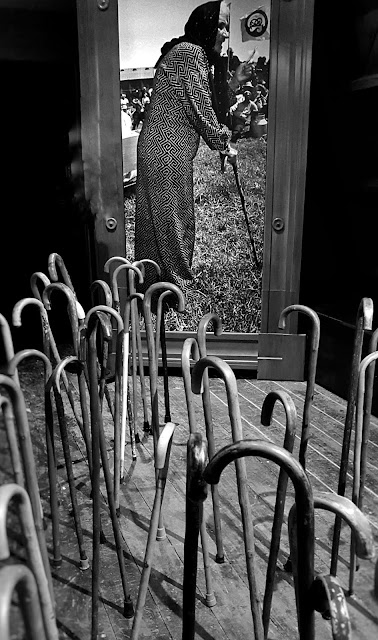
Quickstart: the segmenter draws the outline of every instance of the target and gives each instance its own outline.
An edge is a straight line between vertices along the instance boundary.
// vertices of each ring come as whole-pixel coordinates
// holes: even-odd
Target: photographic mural
[[[187,306],[184,315],[172,310],[166,315],[168,330],[195,331],[202,316],[211,310],[221,317],[225,332],[259,332],[260,325],[265,197],[266,153],[268,122],[270,21],[270,3],[247,0],[235,0],[201,8],[198,0],[179,3],[169,0],[157,6],[150,0],[118,0],[120,55],[120,85],[127,256],[133,260],[135,251],[140,259],[148,228],[147,219],[154,215],[148,208],[147,198],[161,202],[162,209],[169,203],[172,208],[172,222],[166,226],[164,218],[152,221],[157,234],[169,238],[167,252],[172,249],[173,281],[183,285]],[[166,102],[172,85],[164,93],[164,85],[173,69],[180,69],[180,86],[174,87],[183,102],[190,125],[201,133],[197,152],[190,147],[194,143],[192,133],[174,106],[167,110],[154,94],[154,81],[158,59],[165,68],[156,75],[156,91],[161,91]],[[160,157],[152,161],[163,165],[157,180],[150,177],[137,197],[137,147],[139,139],[147,159],[161,147]],[[207,53],[212,71],[210,81],[205,74],[201,87],[203,66],[202,51],[197,47],[198,41]],[[160,107],[165,139],[154,139],[154,124]],[[178,227],[180,249],[175,252],[170,234]],[[166,42],[169,57],[161,62],[161,49]],[[167,188],[173,174],[180,185],[178,194],[174,184]],[[216,111],[218,124],[215,128],[210,107]],[[210,106],[204,93],[207,83],[210,90]],[[186,166],[187,153],[195,157],[190,160],[192,168]],[[190,198],[194,205],[193,225],[191,219]],[[225,130],[230,144],[225,143]],[[232,157],[237,149],[236,163]]]

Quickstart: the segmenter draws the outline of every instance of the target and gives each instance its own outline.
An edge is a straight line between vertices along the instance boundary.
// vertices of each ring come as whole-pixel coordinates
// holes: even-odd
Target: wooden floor
[[[186,446],[188,435],[188,424],[182,378],[174,377],[170,379],[172,421],[176,423],[164,503],[164,515],[167,537],[155,545],[155,555],[140,637],[164,640],[181,638],[182,589],[185,499]],[[196,638],[204,640],[248,639],[253,637],[240,514],[237,496],[234,467],[230,465],[222,475],[219,487],[226,563],[215,564],[214,530],[210,497],[205,504],[206,527],[209,533],[212,575],[217,603],[211,608],[206,607],[203,566],[199,558]],[[144,437],[141,430],[137,461],[132,462],[129,442],[127,446],[127,479],[122,486],[120,523],[124,540],[124,553],[132,598],[135,604],[137,594],[155,488],[151,437]],[[90,639],[91,611],[91,570],[82,573],[78,567],[78,553],[74,538],[73,521],[69,514],[69,496],[64,467],[59,465],[63,566],[58,570],[52,569],[60,637],[81,640]],[[316,387],[311,422],[311,439],[308,451],[308,470],[314,491],[336,491],[346,402],[320,387]],[[245,438],[265,438],[282,445],[284,432],[284,415],[280,403],[276,404],[272,427],[262,427],[260,420],[260,409],[265,396],[271,389],[283,389],[289,392],[297,407],[299,431],[301,422],[305,390],[305,383],[279,383],[240,379],[237,384]],[[100,638],[119,639],[129,637],[132,622],[122,616],[123,596],[111,526],[103,487],[102,524],[107,540],[101,547],[101,579]],[[255,523],[257,578],[262,590],[269,547],[277,470],[273,463],[250,457],[248,464],[250,499]],[[32,371],[26,368],[21,370],[21,384],[25,393],[39,475],[42,499],[48,523],[46,533],[49,551],[51,551],[51,523],[47,504],[48,488],[42,433],[42,373],[38,368]],[[378,636],[378,602],[373,598],[374,562],[363,560],[356,576],[356,596],[347,599],[355,638],[373,640]],[[294,595],[291,576],[282,569],[288,554],[287,529],[284,525],[271,620],[269,638],[292,639],[297,637]],[[89,480],[82,439],[74,421],[70,418],[76,479],[87,551],[90,559],[92,521]],[[369,449],[365,512],[371,522],[376,542],[378,538],[378,421],[374,418]],[[216,443],[217,449],[232,441],[223,381],[213,377],[210,381]],[[329,573],[333,517],[326,512],[316,512],[316,571]],[[344,588],[348,587],[349,533],[343,526],[338,575]],[[331,638],[330,623],[316,614],[317,639]],[[2,482],[11,481],[6,469],[5,444],[1,444]],[[204,431],[200,397],[195,396],[198,431]],[[105,423],[110,461],[112,450],[112,427],[107,417]],[[293,501],[292,486],[290,482],[286,514]],[[14,554],[20,553],[15,535]],[[299,455],[297,438],[295,456]]]

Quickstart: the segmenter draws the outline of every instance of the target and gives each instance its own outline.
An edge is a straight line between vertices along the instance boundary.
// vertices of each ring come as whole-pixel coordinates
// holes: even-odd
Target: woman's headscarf
[[[166,42],[161,49],[161,55],[155,66],[157,67],[163,57],[176,45],[181,42],[189,42],[201,46],[204,50],[206,54],[210,65],[214,65],[214,77],[210,72],[209,79],[212,96],[213,107],[217,115],[219,121],[230,126],[229,113],[229,104],[227,88],[227,58],[223,58],[217,53],[214,50],[218,28],[221,0],[206,2],[194,9],[185,26],[184,35]]]
[[[214,47],[216,40],[218,25],[221,0],[218,0],[205,3],[195,8],[191,14],[185,26],[184,35],[178,38],[175,38],[165,43],[161,50],[161,55],[155,66],[157,67],[163,56],[178,43],[183,42],[189,42],[201,46],[204,50],[208,58],[210,66],[213,64],[217,55],[214,51]]]

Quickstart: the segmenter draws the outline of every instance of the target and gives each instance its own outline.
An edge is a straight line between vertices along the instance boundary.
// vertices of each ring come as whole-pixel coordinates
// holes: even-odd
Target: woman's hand
[[[241,63],[236,69],[234,73],[233,79],[235,83],[238,81],[239,85],[243,84],[250,79],[253,73],[254,67],[253,60],[258,50],[254,49],[253,50],[247,61]]]
[[[237,163],[237,159],[238,151],[237,150],[231,147],[230,146],[227,155],[227,160],[231,165],[235,165],[235,167]]]

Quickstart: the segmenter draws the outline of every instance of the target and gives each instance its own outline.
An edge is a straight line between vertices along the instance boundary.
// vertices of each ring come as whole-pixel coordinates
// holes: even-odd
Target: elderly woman
[[[193,161],[196,155],[201,136],[210,148],[225,154],[231,163],[236,161],[236,151],[229,146],[231,132],[218,119],[212,67],[220,58],[222,44],[228,36],[229,8],[225,2],[216,1],[203,4],[194,10],[185,26],[185,35],[164,44],[157,64],[150,107],[139,138],[138,149],[135,239],[135,259],[149,258],[158,263],[162,271],[161,280],[172,282],[184,290],[187,282],[193,278],[191,268],[195,237],[195,224],[193,190]],[[237,69],[225,90],[234,91],[250,77],[254,67],[249,63],[242,63]],[[146,287],[152,282],[153,272],[146,270]]]

